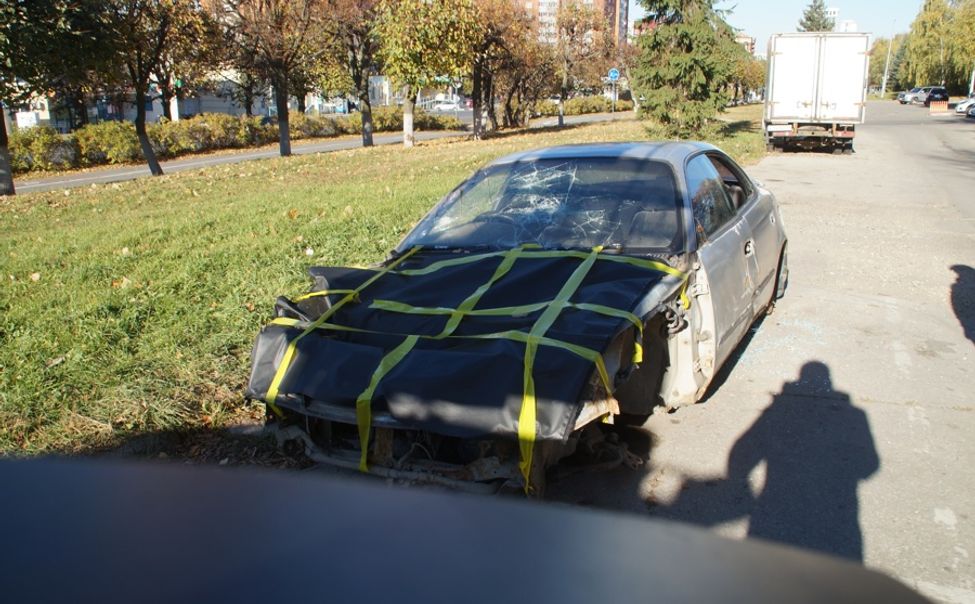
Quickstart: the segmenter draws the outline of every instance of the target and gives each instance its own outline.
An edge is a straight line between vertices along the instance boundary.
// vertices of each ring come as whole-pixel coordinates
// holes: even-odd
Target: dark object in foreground
[[[396,489],[309,474],[77,460],[0,461],[0,519],[5,546],[0,551],[0,578],[5,602],[507,602],[711,602],[925,602],[923,598],[892,579],[848,563],[764,543],[729,541],[691,527],[587,510],[417,490]]]

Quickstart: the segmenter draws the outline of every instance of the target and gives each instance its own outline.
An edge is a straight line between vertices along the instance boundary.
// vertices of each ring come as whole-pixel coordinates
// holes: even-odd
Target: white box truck
[[[852,152],[856,125],[864,122],[866,93],[869,63],[869,33],[840,33],[809,32],[772,34],[768,46],[768,70],[763,125],[768,150],[790,146],[806,148],[831,148],[835,151]]]

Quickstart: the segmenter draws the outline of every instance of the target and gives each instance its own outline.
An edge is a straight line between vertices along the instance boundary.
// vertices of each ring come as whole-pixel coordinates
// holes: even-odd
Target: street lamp
[[[892,21],[891,37],[888,43],[888,47],[881,92],[881,98],[885,97],[886,93],[891,55],[891,53],[895,35],[895,26],[896,20]]]

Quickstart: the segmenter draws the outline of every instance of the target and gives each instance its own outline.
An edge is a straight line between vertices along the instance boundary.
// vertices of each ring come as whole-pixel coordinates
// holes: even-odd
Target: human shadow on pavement
[[[975,343],[975,269],[965,265],[955,265],[951,267],[957,276],[951,288],[951,301],[954,312],[962,327],[966,336],[971,342]]]
[[[685,480],[674,504],[654,507],[655,516],[709,526],[747,517],[749,521],[748,535],[862,561],[863,547],[859,518],[858,483],[878,471],[880,464],[865,412],[853,406],[848,394],[833,389],[828,367],[820,362],[808,362],[802,367],[799,380],[785,384],[756,422],[737,440],[729,454],[726,477],[715,480]],[[765,462],[764,487],[754,496],[749,476]]]

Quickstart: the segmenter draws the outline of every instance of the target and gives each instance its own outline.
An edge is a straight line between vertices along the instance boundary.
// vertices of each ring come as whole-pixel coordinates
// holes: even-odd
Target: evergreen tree
[[[833,31],[835,24],[835,20],[827,16],[826,7],[823,0],[813,0],[804,11],[801,19],[798,24],[797,30],[801,32],[824,32]]]
[[[640,58],[632,70],[635,96],[643,98],[641,106],[643,113],[661,125],[669,136],[697,135],[729,101],[728,88],[734,79],[738,53],[741,49],[734,41],[733,31],[713,7],[713,0],[641,0],[648,14],[657,24],[651,33],[639,36]]]

